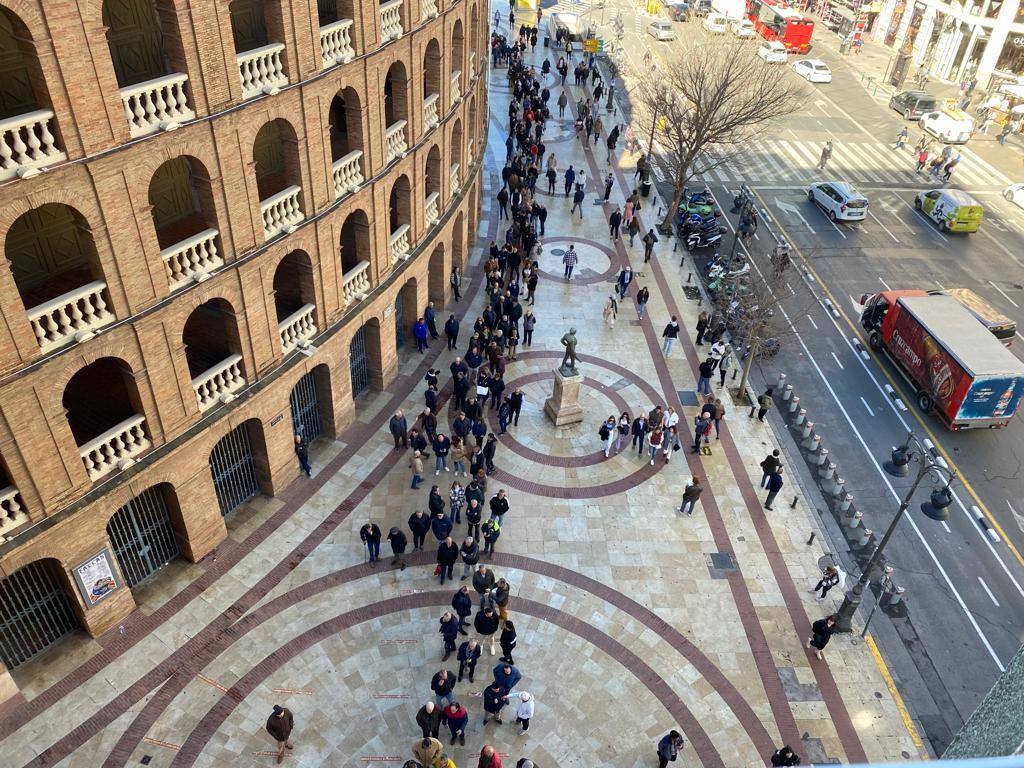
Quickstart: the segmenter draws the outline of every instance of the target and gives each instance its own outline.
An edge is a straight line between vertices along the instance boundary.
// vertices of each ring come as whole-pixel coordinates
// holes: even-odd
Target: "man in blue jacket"
[[[506,663],[500,663],[493,669],[494,679],[503,690],[505,695],[510,691],[514,689],[515,685],[523,678],[516,666]]]

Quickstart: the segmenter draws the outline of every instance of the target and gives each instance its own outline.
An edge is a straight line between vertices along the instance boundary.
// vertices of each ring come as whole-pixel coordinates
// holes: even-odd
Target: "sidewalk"
[[[694,388],[698,352],[690,336],[699,309],[681,290],[687,270],[664,237],[649,265],[642,262],[642,247],[608,241],[605,209],[590,194],[582,221],[568,217],[569,200],[539,195],[548,210],[534,345],[507,366],[506,387],[522,386],[527,401],[519,425],[502,438],[487,495],[508,488],[511,504],[491,566],[513,584],[509,610],[518,631],[517,663],[538,706],[527,737],[508,724],[482,726],[480,697],[496,659],[484,651],[473,685],[462,681],[455,690],[471,714],[466,746],[446,747],[457,766],[472,766],[484,742],[496,745],[508,766],[524,755],[544,766],[653,765],[656,741],[673,727],[684,734],[683,765],[762,766],[773,749],[787,742],[809,763],[883,761],[918,754],[882,671],[858,636],[835,636],[819,662],[802,647],[811,622],[835,608],[838,592],[819,605],[808,592],[818,577],[819,545],[806,545],[812,517],[796,487],[787,484],[770,514],[761,506],[759,461],[776,445],[772,432],[728,398],[724,432],[707,457],[690,454],[687,436],[696,408],[679,404]],[[246,553],[228,573],[190,594],[199,568],[182,566],[171,594],[183,595],[171,621],[25,724],[2,743],[9,765],[31,764],[44,749],[82,743],[68,758],[57,749],[46,757],[69,767],[147,761],[150,766],[273,764],[272,743],[262,728],[273,702],[292,708],[297,723],[288,765],[402,765],[416,736],[415,711],[430,698],[429,677],[442,666],[437,621],[460,582],[439,586],[433,577],[434,541],[401,572],[386,555],[376,569],[365,564],[357,530],[371,518],[385,531],[425,504],[431,483],[451,486],[452,473],[430,474],[419,492],[409,490],[408,456],[394,453],[385,423],[393,408],[422,411],[422,375],[429,364],[446,372],[452,356],[436,341],[425,358],[407,349],[394,387],[360,402],[361,421],[336,444],[313,453],[314,479],[296,483],[279,499],[263,500],[232,520],[232,538]],[[681,409],[682,450],[653,466],[627,447],[606,460],[599,450],[598,426],[606,415],[650,410],[656,403]],[[570,325],[578,328],[584,423],[555,429],[542,412],[562,350],[558,341]],[[490,154],[484,197],[486,242],[498,237],[493,183],[500,175],[508,96],[504,69],[491,73]],[[621,265],[629,262],[652,294],[648,317],[638,322],[630,298],[623,302],[614,329],[605,326],[600,313]],[[586,154],[563,124],[546,131],[561,166],[586,167],[593,194],[606,171],[603,152]],[[445,311],[466,309],[460,348],[482,306],[480,248],[473,248],[465,298]],[[694,473],[708,486],[692,518],[676,513],[683,484]],[[672,313],[686,330],[668,360],[661,354],[661,328]],[[573,281],[562,280],[559,251],[571,242],[581,255]],[[101,732],[84,735],[74,729],[97,712],[111,721]],[[632,174],[618,166],[613,204],[627,196]],[[31,700],[46,685],[23,689]],[[642,210],[644,230],[655,222]],[[273,520],[272,535],[259,533]]]

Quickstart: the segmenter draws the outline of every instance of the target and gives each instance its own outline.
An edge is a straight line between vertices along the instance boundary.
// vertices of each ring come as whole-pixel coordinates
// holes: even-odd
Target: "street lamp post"
[[[904,444],[893,449],[891,460],[884,463],[885,472],[898,477],[909,476],[909,465],[912,461],[918,463],[917,477],[902,501],[899,508],[869,560],[856,584],[846,593],[842,604],[836,614],[838,631],[851,631],[853,617],[862,600],[872,572],[878,564],[887,545],[904,513],[908,508],[915,492],[923,480],[930,475],[945,481],[945,485],[933,489],[930,500],[921,505],[922,512],[931,519],[941,521],[948,519],[947,508],[952,500],[951,484],[957,474],[943,463],[939,463],[910,431]]]

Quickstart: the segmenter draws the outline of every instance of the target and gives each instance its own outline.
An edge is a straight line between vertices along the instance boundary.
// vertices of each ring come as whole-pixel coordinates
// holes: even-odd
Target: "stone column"
[[[565,375],[559,367],[554,370],[554,387],[552,396],[545,401],[544,411],[557,427],[582,422],[583,418],[583,410],[578,401],[580,388],[583,382],[583,378],[581,374]]]

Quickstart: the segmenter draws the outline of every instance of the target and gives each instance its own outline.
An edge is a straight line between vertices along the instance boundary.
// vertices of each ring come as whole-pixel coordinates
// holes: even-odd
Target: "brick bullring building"
[[[365,392],[386,388],[397,372],[396,348],[411,343],[411,325],[429,300],[446,305],[451,267],[464,265],[477,228],[481,161],[486,139],[487,9],[482,0],[76,0],[3,0],[0,15],[0,238],[6,263],[0,267],[0,657],[0,700],[16,691],[10,672],[79,631],[95,636],[113,628],[136,607],[133,590],[161,578],[161,568],[175,559],[197,562],[226,538],[233,511],[260,495],[274,496],[298,475],[293,438],[333,438],[356,419]]]

